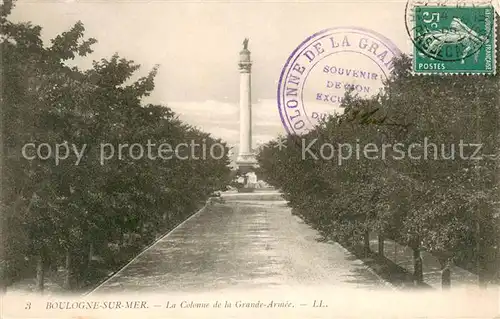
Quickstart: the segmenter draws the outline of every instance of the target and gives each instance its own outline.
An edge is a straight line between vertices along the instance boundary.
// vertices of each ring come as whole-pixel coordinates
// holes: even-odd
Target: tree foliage
[[[135,254],[154,239],[188,217],[215,191],[222,189],[228,184],[229,168],[228,148],[222,141],[183,122],[167,107],[162,105],[146,104],[141,101],[152,92],[157,68],[135,81],[131,80],[140,66],[117,55],[94,62],[92,69],[84,70],[69,66],[67,61],[91,53],[95,39],[84,38],[84,25],[79,21],[69,30],[55,37],[47,48],[40,38],[41,27],[26,23],[12,23],[8,18],[13,3],[4,0],[1,17],[3,90],[2,101],[2,247],[2,278],[5,285],[33,275],[37,264],[39,274],[62,266],[66,268],[65,286],[70,289],[96,283],[94,255],[104,256],[104,275]],[[119,144],[134,144],[147,145],[148,141],[153,145],[152,150],[157,150],[159,145],[167,143],[173,147],[182,143],[195,143],[194,152],[162,158],[155,153],[134,157],[125,151],[121,159],[117,153]],[[27,143],[55,145],[64,143],[75,144],[80,151],[86,145],[84,156],[79,159],[72,151],[65,160],[56,161],[54,152],[46,160],[36,156],[28,160],[21,152]],[[115,154],[105,161],[101,161],[102,145],[110,143],[115,149]],[[213,144],[220,144],[215,158],[206,154]],[[32,148],[28,156],[35,155]],[[43,282],[39,281],[39,288],[43,288]]]
[[[463,146],[463,155],[459,149],[461,144],[482,144],[482,150],[475,156],[499,154],[498,126],[500,110],[498,102],[499,76],[412,76],[410,57],[402,56],[396,60],[394,71],[384,85],[384,93],[371,99],[361,99],[347,92],[343,104],[345,111],[342,115],[331,116],[306,135],[282,137],[267,144],[259,153],[259,162],[270,183],[283,191],[294,211],[327,236],[343,242],[358,242],[372,231],[411,247],[417,252],[424,249],[438,256],[444,263],[453,261],[478,272],[481,277],[491,273],[498,251],[499,220],[498,211],[498,163],[496,159],[484,156],[480,159],[471,159],[475,146]],[[376,144],[378,151],[364,154],[364,147],[371,143]],[[348,155],[348,148],[349,144],[352,149],[351,158],[338,162],[339,154]],[[333,157],[329,158],[331,153],[325,144],[333,145]],[[411,150],[411,159],[408,151],[411,144],[421,144]],[[400,143],[403,156],[393,146]],[[355,146],[359,144],[360,156],[356,156]],[[451,147],[455,147],[454,158],[448,158],[453,154]],[[390,147],[381,152],[384,144]],[[286,147],[279,147],[279,139]],[[473,263],[479,259],[479,268]]]

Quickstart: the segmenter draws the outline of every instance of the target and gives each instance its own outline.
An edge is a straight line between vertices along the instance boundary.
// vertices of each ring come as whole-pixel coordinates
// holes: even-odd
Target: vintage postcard
[[[3,0],[0,7],[1,59],[1,166],[0,317],[8,319],[145,318],[500,318],[500,81],[498,57],[500,0],[314,0],[310,1],[30,0]]]

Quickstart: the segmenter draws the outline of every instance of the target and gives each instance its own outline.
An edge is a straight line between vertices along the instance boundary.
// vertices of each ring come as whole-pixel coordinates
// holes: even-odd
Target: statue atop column
[[[239,64],[240,70],[240,71],[245,72],[249,72],[251,67],[250,51],[248,49],[249,38],[245,38],[243,41],[243,48],[240,52]]]

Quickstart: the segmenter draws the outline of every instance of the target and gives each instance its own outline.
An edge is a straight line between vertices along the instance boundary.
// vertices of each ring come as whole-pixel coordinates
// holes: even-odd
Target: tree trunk
[[[44,287],[44,281],[45,277],[44,268],[44,260],[43,255],[40,251],[38,258],[37,257],[36,272],[36,290],[41,293],[43,293]]]
[[[449,259],[442,261],[440,260],[442,268],[441,277],[442,289],[444,290],[448,290],[451,286],[451,277],[450,260]]]
[[[478,284],[480,288],[486,288],[487,284],[485,261],[481,235],[481,229],[479,221],[476,221],[476,256],[476,263],[478,279]],[[479,212],[480,212],[481,206],[479,206],[478,211]]]
[[[67,290],[71,290],[72,286],[72,262],[70,249],[69,248],[66,250],[65,261],[65,266],[66,270],[64,284],[64,288]]]
[[[480,270],[478,274],[478,283],[479,287],[484,289],[487,288],[487,277],[485,273],[484,274],[484,270]]]
[[[118,248],[121,248],[125,246],[125,234],[124,230],[121,230],[120,233],[120,247]]]
[[[379,234],[378,237],[378,254],[383,257],[384,257],[384,236],[381,234]]]
[[[370,251],[370,245],[369,232],[367,229],[364,234],[364,249],[365,257],[367,257],[369,255]]]
[[[423,281],[423,263],[420,250],[420,246],[418,243],[418,247],[413,248],[413,252],[414,272],[413,274],[415,285],[418,286],[422,285]]]
[[[87,264],[87,268],[90,269],[92,264],[92,260],[94,255],[94,245],[92,241],[89,243],[88,250],[88,255]]]
[[[494,273],[496,272],[495,265],[495,252],[489,246],[485,245],[484,241],[481,242],[480,249],[479,263],[478,276],[478,284],[480,288],[485,289],[487,288],[488,284],[493,277]],[[493,243],[490,244],[493,245]]]

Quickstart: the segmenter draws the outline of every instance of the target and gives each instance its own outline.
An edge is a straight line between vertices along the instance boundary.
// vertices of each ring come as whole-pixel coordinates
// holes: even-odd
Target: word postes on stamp
[[[278,107],[282,123],[288,133],[300,135],[306,133],[312,129],[330,114],[343,112],[341,105],[346,91],[352,91],[359,96],[364,97],[374,96],[380,92],[383,87],[383,81],[391,74],[394,58],[400,55],[401,51],[391,41],[381,34],[364,28],[346,27],[338,27],[321,31],[311,36],[301,43],[292,53],[282,70],[278,87]]]
[[[412,3],[408,2],[406,16],[407,30],[413,44],[413,72],[417,74],[495,74],[495,31],[495,12],[492,4],[474,5],[453,5],[449,4],[435,5],[431,3]]]

